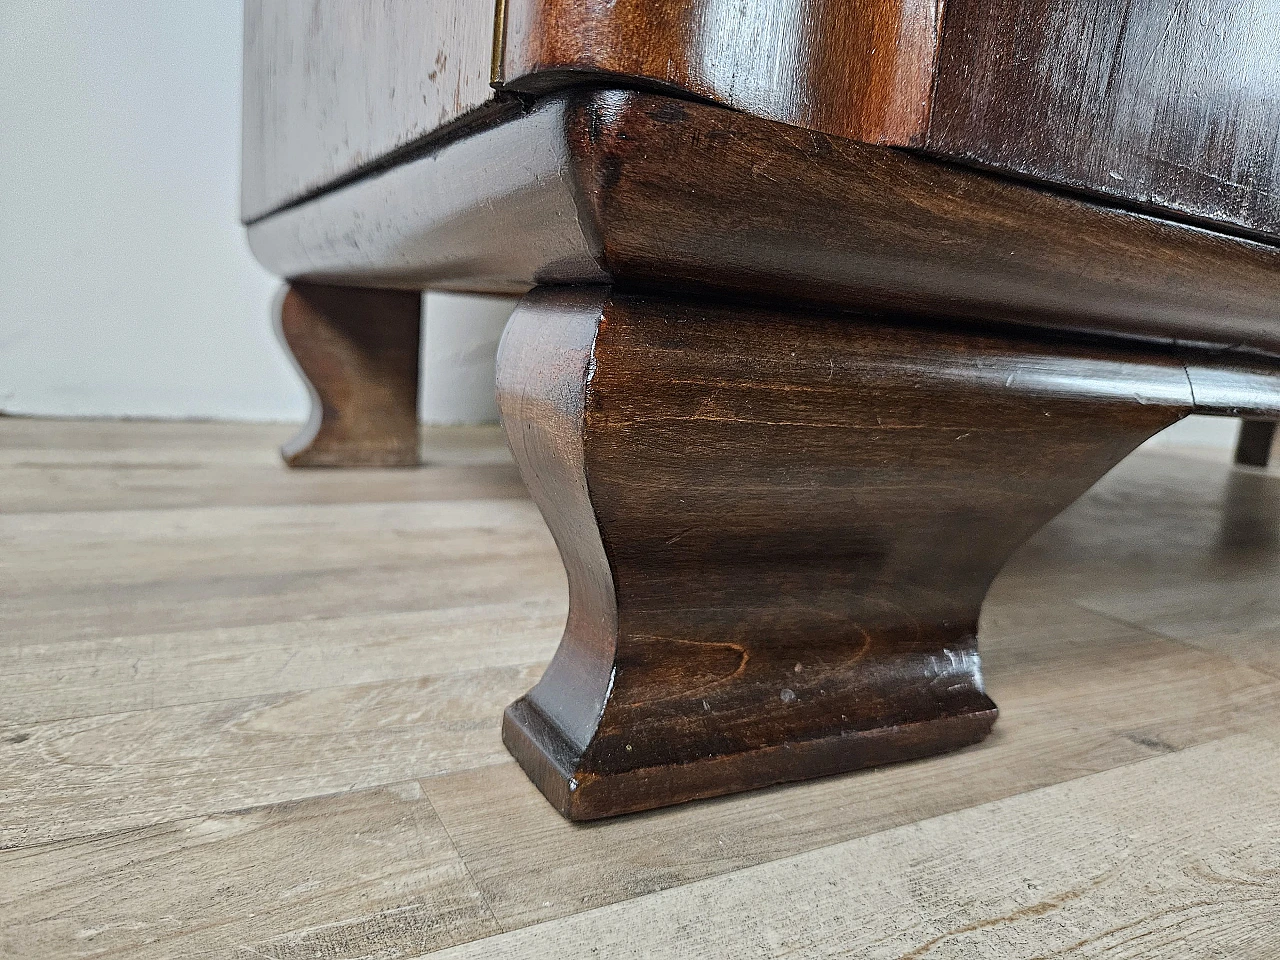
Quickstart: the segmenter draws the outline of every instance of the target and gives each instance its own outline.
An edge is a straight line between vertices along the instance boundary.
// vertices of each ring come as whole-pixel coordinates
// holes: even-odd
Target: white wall
[[[277,283],[251,259],[237,220],[241,37],[241,7],[230,0],[181,4],[166,0],[0,0],[0,411],[20,414],[302,420],[307,397],[271,332],[268,311]],[[428,301],[423,397],[423,416],[435,422],[478,422],[497,418],[491,392],[494,347],[511,303],[433,294]],[[1194,418],[1154,442],[1227,447],[1234,439],[1235,422]]]
[[[1215,448],[1225,457],[1229,456],[1235,445],[1239,431],[1239,421],[1235,419],[1204,416],[1191,416],[1163,431],[1148,441],[1146,445],[1153,448],[1188,447]]]
[[[306,418],[307,396],[274,338],[268,312],[278,282],[253,261],[238,223],[241,7],[233,1],[175,3],[170,0],[0,0],[0,411],[24,414],[296,420]],[[491,368],[495,344],[511,304],[504,300],[432,296],[428,303],[422,412],[432,421],[473,422],[495,419]]]

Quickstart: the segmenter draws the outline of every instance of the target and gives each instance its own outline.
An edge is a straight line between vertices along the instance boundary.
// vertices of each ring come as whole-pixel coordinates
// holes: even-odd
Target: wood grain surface
[[[230,512],[225,502],[206,508],[13,514],[0,516],[6,542],[6,641],[47,642],[252,625],[277,611],[328,617],[418,610],[460,602],[520,601],[565,581],[558,562],[548,564],[544,552],[550,541],[535,506],[524,497],[516,500],[444,500],[426,510],[412,502],[319,504],[269,507],[244,505]],[[518,579],[489,563],[495,549],[520,573]],[[352,484],[364,485],[364,474],[353,474]]]
[[[418,464],[419,440],[418,400],[422,299],[418,292],[348,288],[299,283],[291,286],[279,304],[278,327],[280,338],[308,386],[312,402],[309,422],[280,450],[287,464],[294,467],[378,467],[411,466]]]
[[[569,0],[506,0],[498,80],[507,89],[545,92],[571,83],[608,81],[619,86],[657,84],[716,101],[751,114],[872,143],[924,143],[943,4],[935,0],[754,0],[746,3],[717,0],[632,0],[580,3]]]
[[[963,932],[931,949],[1034,957],[1060,928],[1082,931],[1059,952],[1074,958],[1121,946],[1080,911],[1122,922],[1149,955],[1257,955],[1250,931],[1274,927],[1267,867],[1276,782],[1265,742],[1228,742],[1242,732],[1275,743],[1280,675],[1274,581],[1280,574],[1276,470],[1230,470],[1227,458],[1139,451],[1033,538],[998,578],[983,609],[984,677],[1003,717],[982,745],[943,757],[578,827],[560,819],[500,746],[498,713],[478,716],[463,695],[431,704],[433,732],[412,736],[413,715],[428,704],[392,693],[416,676],[493,675],[546,660],[565,621],[567,590],[556,548],[527,500],[521,513],[485,491],[502,446],[491,434],[431,430],[425,441],[452,465],[403,473],[424,485],[393,506],[377,471],[282,471],[263,426],[0,419],[0,506],[20,478],[28,517],[0,510],[0,684],[20,711],[0,721],[1,826],[39,841],[0,851],[0,945],[13,958],[136,956],[406,957],[542,922],[532,939],[559,948],[574,914],[613,904],[644,915],[631,938],[659,955],[685,909],[707,917],[708,881],[727,886],[769,869],[776,881],[746,912],[761,935],[747,950],[733,938],[743,919],[702,921],[724,946],[708,945],[706,957],[785,956],[796,914],[815,938],[870,902],[900,956],[943,934],[1050,900],[1103,863],[1119,866],[1083,898]],[[373,758],[388,777],[449,742],[469,741],[475,751],[442,776],[350,788],[321,776],[327,757],[362,736],[380,743]],[[115,471],[186,477],[175,497],[208,482],[211,498],[139,509],[135,485],[109,499]],[[276,709],[246,721],[241,696],[309,697],[321,725],[346,715],[356,725],[327,738]],[[429,496],[434,470],[475,471],[475,498]],[[133,828],[112,831],[102,826],[103,796],[129,797]],[[211,726],[173,731],[164,719],[200,703]],[[889,868],[917,893],[869,902]],[[83,507],[59,518],[58,486],[80,471],[93,478],[69,485]],[[221,777],[234,776],[247,806],[218,808]],[[97,745],[50,737],[76,721],[96,728]],[[168,777],[200,751],[208,778]],[[347,546],[318,569],[310,560],[326,539]],[[500,940],[481,952],[514,956],[522,945]],[[275,540],[277,551],[256,568],[251,554]],[[380,739],[358,717],[382,721],[393,732]],[[1249,833],[1253,860],[1241,859],[1238,830]],[[240,739],[258,752],[218,754]],[[433,548],[443,529],[454,529],[444,553]],[[834,887],[817,879],[829,856]]]
[[[1273,835],[1259,836],[1255,825],[1280,817],[1280,748],[1262,737],[1243,737],[1048,789],[1040,795],[1019,797],[853,841],[504,936],[440,952],[448,960],[490,956],[561,958],[587,942],[604,955],[621,958],[709,956],[900,957],[977,955],[1028,958],[1046,955],[1093,956],[1140,947],[1142,957],[1212,957],[1229,943],[1233,955],[1261,959],[1272,955],[1274,926],[1280,922],[1280,844]],[[1238,816],[1219,819],[1205,813],[1217,805],[1230,806]],[[709,922],[709,918],[734,918],[730,924]],[[1140,888],[1146,897],[1124,895]]]
[[[867,309],[890,309],[985,323],[996,321],[1280,353],[1280,249],[950,167],[888,148],[858,144],[702,104],[625,91],[585,91],[545,103],[535,112],[250,227],[250,242],[260,262],[281,276],[366,285],[520,291],[539,283],[617,283],[683,290],[698,289]]]
[[[520,109],[516,96],[552,94],[578,84],[654,87],[837,137],[923,149],[941,157],[1251,234],[1280,239],[1280,106],[1280,62],[1274,53],[1280,33],[1280,14],[1272,0],[953,0],[590,0],[501,0],[473,0],[446,0],[406,5],[383,0],[339,7],[309,1],[253,0],[245,8],[243,216],[247,222],[396,162],[431,142],[465,133],[467,127]]]
[[[1182,363],[1168,358],[839,317],[584,289],[539,288],[523,300],[505,334],[498,362],[499,403],[515,458],[564,556],[570,585],[570,614],[561,648],[537,687],[507,710],[503,740],[553,805],[570,819],[590,819],[953,749],[985,736],[996,714],[983,689],[975,640],[979,608],[990,583],[1016,548],[1145,439],[1192,411],[1196,403]]]
[[[788,124],[865,142],[917,147],[939,156],[1066,188],[1114,197],[1157,212],[1186,216],[1275,238],[1280,236],[1280,108],[1279,11],[1271,0],[1201,0],[1197,3],[1133,0],[897,0],[783,0],[577,3],[570,0],[508,0],[499,75],[512,90],[545,92],[587,80],[627,87],[654,83]]]
[[[948,0],[927,149],[941,156],[1056,185],[1119,198],[1154,211],[1183,215],[1276,238],[1280,231],[1280,4],[1267,0]]]
[[[425,4],[375,0],[336,4],[318,0],[247,0],[245,5],[241,214],[247,222],[389,160],[419,139],[492,104],[494,93],[489,85],[494,25],[494,0],[431,0]]]
[[[237,810],[158,823],[86,849],[82,841],[61,842],[4,855],[5,878],[0,883],[0,926],[7,957],[124,955],[137,958],[243,956],[335,958],[406,956],[497,933],[498,928],[418,783],[409,782],[271,807]]]

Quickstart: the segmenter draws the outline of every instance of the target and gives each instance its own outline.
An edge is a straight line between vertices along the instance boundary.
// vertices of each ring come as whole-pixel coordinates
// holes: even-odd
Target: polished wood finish
[[[1280,4],[1271,0],[948,0],[928,140],[929,151],[996,170],[1133,202],[1144,208],[1207,220],[1213,225],[1280,237]]]
[[[1280,216],[1273,198],[1280,189],[1280,74],[1274,52],[1280,32],[1280,11],[1272,0],[1209,0],[1176,4],[1162,0],[808,0],[498,0],[463,0],[410,4],[373,0],[344,4],[251,0],[246,4],[243,218],[250,222],[370,171],[384,168],[491,115],[519,109],[518,97],[540,96],[582,83],[661,89],[840,138],[923,149],[941,157],[1263,236],[1280,239]]]
[[[1238,464],[1265,468],[1269,463],[1277,426],[1276,421],[1243,420],[1236,449],[1235,460]]]
[[[503,740],[550,802],[570,819],[590,819],[936,753],[980,740],[996,717],[983,688],[975,642],[979,609],[990,584],[1015,548],[1145,439],[1195,407],[1183,365],[1173,360],[1010,336],[983,335],[865,320],[595,290],[538,289],[518,307],[502,343],[497,379],[504,424],[520,469],[561,550],[569,577],[570,613],[562,645],[538,686],[506,711]]]
[[[565,127],[568,104],[558,100],[541,105],[524,116],[450,142],[435,151],[250,225],[247,238],[256,257],[269,271],[286,278],[367,286],[521,294],[537,282],[603,282],[609,278],[595,259],[596,241],[587,235],[590,226],[580,212]]]
[[[1280,249],[925,160],[897,150],[854,143],[706,105],[646,93],[586,90],[548,101],[521,117],[250,227],[249,240],[260,262],[279,275],[343,283],[514,292],[542,283],[619,283],[677,290],[698,289],[987,322],[999,321],[1172,342],[1180,340],[1280,354]]]
[[[415,292],[358,289],[294,283],[282,299],[279,315],[279,332],[312,393],[311,418],[300,433],[281,448],[285,461],[295,467],[411,466],[418,462],[418,385],[422,296]]]
[[[512,90],[544,92],[585,80],[630,86],[656,83],[788,124],[866,142],[918,147],[936,155],[1266,236],[1280,238],[1280,138],[1280,71],[1275,51],[1280,38],[1280,8],[1271,0],[1211,0],[1174,4],[1166,0],[874,0],[733,0],[630,0],[584,3],[573,0],[507,0],[498,77]]]
[[[433,0],[423,3],[371,0],[334,3],[329,0],[246,0],[244,7],[242,218],[248,222],[373,167],[393,161],[397,154],[440,128],[494,109],[494,92],[490,85],[495,0]]]
[[[578,0],[506,0],[498,79],[508,90],[543,92],[577,82],[608,82],[615,85],[655,84],[703,97],[755,115],[871,143],[922,144],[927,127],[934,65],[943,6],[940,0],[797,0],[623,0],[585,3]]]

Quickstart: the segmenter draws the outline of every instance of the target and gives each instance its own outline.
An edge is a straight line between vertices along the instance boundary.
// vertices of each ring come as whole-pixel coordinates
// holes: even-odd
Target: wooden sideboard
[[[507,710],[503,738],[533,780],[564,815],[582,820],[933,753],[983,738],[997,715],[982,686],[976,623],[986,589],[1016,547],[1147,437],[1192,412],[1252,418],[1241,454],[1263,463],[1280,404],[1280,5],[1264,0],[947,0],[539,0],[321,3],[250,0],[246,5],[243,217],[257,258],[293,285],[279,322],[317,401],[312,425],[287,451],[297,464],[403,464],[414,459],[418,291],[431,288],[524,295],[499,352],[498,393],[512,450],[559,546],[569,574],[570,612],[562,646],[537,687]]]
[[[719,103],[747,113],[861,142],[908,147],[934,157],[1089,193],[1158,213],[1206,221],[1216,228],[1275,238],[1280,232],[1280,6],[1272,0],[946,0],[837,0],[498,0],[445,0],[416,4],[369,0],[337,5],[314,1],[250,0],[247,4],[243,218],[251,220],[386,160],[449,127],[483,122],[513,97],[539,96],[577,84],[643,86]]]

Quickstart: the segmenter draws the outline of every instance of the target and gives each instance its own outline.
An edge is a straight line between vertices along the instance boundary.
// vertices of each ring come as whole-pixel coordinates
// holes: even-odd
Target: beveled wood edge
[[[1187,373],[1194,401],[1193,412],[1197,414],[1269,420],[1280,420],[1280,361],[1269,357],[1260,357],[1227,351],[1193,351],[1184,349],[1179,356]]]
[[[519,296],[541,278],[548,282],[607,282],[608,276],[599,265],[600,253],[580,215],[572,183],[568,147],[563,134],[567,101],[554,99],[519,117],[446,144],[434,151],[248,225],[248,242],[257,260],[271,272],[286,279],[339,285],[446,290]],[[459,188],[462,183],[475,188],[473,193]]]
[[[250,211],[241,209],[240,222],[246,228],[299,206],[309,203],[350,185],[378,175],[385,171],[438,152],[451,144],[483,131],[512,121],[527,111],[527,101],[518,95],[497,91],[493,98],[430,131],[332,178],[321,184],[309,187],[266,209]]]
[[[1250,348],[1280,355],[1280,249],[919,158],[909,153],[832,138],[707,106],[603,90],[570,116],[583,201],[591,206],[608,267],[621,283],[690,293],[713,286],[735,295],[946,317],[1162,341]]]
[[[604,203],[616,156],[597,144],[611,132],[624,140],[668,106],[695,126],[712,121],[759,144],[777,142],[779,157],[804,165],[802,137],[819,156],[837,150],[845,178],[866,180],[860,198],[886,185],[934,197],[912,206],[915,217],[931,219],[932,238],[920,239],[921,223],[901,232],[896,273],[868,286],[868,267],[826,249],[826,269],[862,270],[863,278],[821,273],[791,278],[787,288],[813,305],[863,309],[925,309],[930,313],[1040,327],[1075,327],[1104,336],[1135,337],[1176,347],[1181,340],[1204,340],[1209,346],[1280,355],[1280,251],[1267,245],[931,161],[897,150],[844,141],[715,107],[635,91],[582,89],[544,100],[527,113],[249,226],[250,246],[262,265],[280,276],[332,283],[520,295],[538,283],[623,283],[676,290],[709,289],[732,295],[765,295],[779,284],[778,265],[761,261],[756,251],[724,262],[692,262],[690,251],[661,245],[662,223],[649,223],[654,245],[640,260],[611,241],[625,218],[642,219],[644,212]],[[998,219],[1018,262],[1034,263],[1040,274],[1013,282],[1012,300],[983,302],[982,264],[963,277],[922,278],[902,264],[930,260],[939,233],[953,245],[983,246],[992,227],[972,217]],[[1131,272],[1111,263],[1093,264],[1094,280],[1085,280],[1056,247],[1071,240],[1082,225],[1148,251]],[[1105,300],[1087,309],[1088,297],[1042,296],[1036,280],[1046,276]],[[821,216],[815,201],[799,211],[789,242],[804,243],[805,215]],[[1197,330],[1195,321],[1207,316],[1231,332]],[[883,227],[884,208],[853,211]],[[694,158],[654,157],[651,165],[692,163]],[[1169,250],[1177,251],[1158,275],[1149,269]],[[759,197],[727,197],[747,211]],[[999,201],[988,210],[970,194]],[[987,278],[1007,284],[1015,270]],[[831,268],[830,261],[856,265]],[[477,188],[463,195],[460,184]]]
[[[501,736],[505,746],[553,808],[569,821],[585,822],[655,809],[651,793],[658,788],[665,798],[662,806],[689,802],[924,758],[938,753],[930,738],[945,738],[956,750],[979,743],[989,735],[998,717],[998,708],[986,697],[988,708],[927,721],[905,723],[861,732],[857,738],[856,758],[850,759],[852,737],[826,737],[805,742],[774,745],[715,759],[729,762],[733,768],[695,764],[639,769],[616,774],[576,777],[572,763],[572,746],[558,729],[526,695],[505,708]]]

